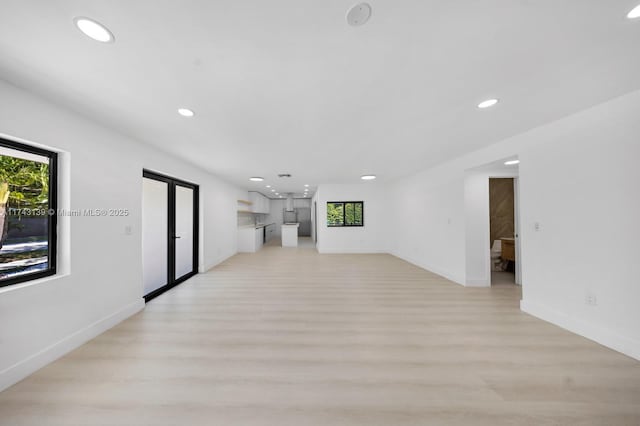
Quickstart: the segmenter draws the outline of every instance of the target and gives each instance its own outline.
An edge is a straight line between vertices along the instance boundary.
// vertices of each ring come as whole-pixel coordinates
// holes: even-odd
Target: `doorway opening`
[[[489,241],[491,248],[491,286],[516,284],[516,219],[515,197],[517,180],[513,177],[489,177],[489,216],[490,220]]]
[[[199,246],[199,187],[195,184],[144,169],[143,179],[142,239],[144,300],[147,302],[196,274],[198,270]]]
[[[464,190],[465,206],[465,286],[488,287],[492,285],[505,284],[512,285],[521,283],[520,272],[519,203],[519,171],[518,160],[512,157],[495,161],[465,170]]]

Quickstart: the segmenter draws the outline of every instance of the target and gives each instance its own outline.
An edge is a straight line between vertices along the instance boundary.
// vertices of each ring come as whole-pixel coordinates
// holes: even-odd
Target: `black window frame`
[[[48,215],[49,219],[48,230],[48,269],[26,274],[2,280],[0,280],[0,288],[35,280],[57,274],[57,202],[58,194],[57,190],[58,176],[58,157],[56,152],[51,151],[6,139],[0,137],[0,146],[11,149],[36,155],[47,157],[49,161],[49,212],[54,213]]]
[[[330,204],[343,204],[343,219],[342,224],[329,224],[327,220],[327,227],[337,228],[348,227],[364,227],[364,201],[328,201],[327,206]],[[354,216],[355,214],[355,205],[360,203],[362,210],[362,224],[352,224],[350,225],[346,223],[346,204],[354,204]]]

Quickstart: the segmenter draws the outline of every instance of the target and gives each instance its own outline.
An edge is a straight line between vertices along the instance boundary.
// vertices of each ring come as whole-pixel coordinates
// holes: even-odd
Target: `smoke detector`
[[[352,7],[348,12],[346,16],[347,23],[352,26],[360,26],[366,23],[370,19],[372,11],[371,6],[367,3],[361,3]]]

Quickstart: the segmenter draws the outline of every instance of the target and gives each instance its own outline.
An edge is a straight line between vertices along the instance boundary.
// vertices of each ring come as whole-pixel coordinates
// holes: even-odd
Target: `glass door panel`
[[[143,177],[143,206],[142,229],[143,275],[144,295],[148,294],[168,284],[168,221],[169,183]]]
[[[185,280],[196,274],[198,269],[198,247],[199,189],[197,185],[150,171],[143,170],[143,211],[142,215],[143,273],[144,299],[148,301]]]
[[[175,186],[175,276],[177,280],[187,274],[194,272],[195,267],[194,263],[193,248],[194,240],[193,236],[194,226],[194,189],[177,185]]]

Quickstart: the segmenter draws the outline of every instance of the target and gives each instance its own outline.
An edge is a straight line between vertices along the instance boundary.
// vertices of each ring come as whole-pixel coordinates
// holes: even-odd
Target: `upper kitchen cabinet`
[[[252,203],[252,213],[269,214],[270,209],[269,206],[269,199],[263,195],[257,192],[249,192],[249,198]]]

